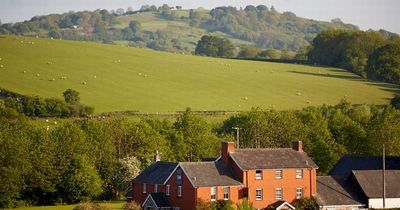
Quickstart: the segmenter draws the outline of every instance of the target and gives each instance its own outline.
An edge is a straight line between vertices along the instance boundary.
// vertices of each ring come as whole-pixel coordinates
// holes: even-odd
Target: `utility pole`
[[[385,144],[383,144],[382,159],[383,165],[382,169],[384,170],[382,170],[383,190],[382,188],[383,192],[383,209],[385,209],[385,205],[386,193],[385,171],[386,166],[385,161]]]
[[[237,148],[239,148],[239,133],[241,128],[237,126],[235,127],[233,127],[231,128],[236,130],[236,136],[237,144]]]

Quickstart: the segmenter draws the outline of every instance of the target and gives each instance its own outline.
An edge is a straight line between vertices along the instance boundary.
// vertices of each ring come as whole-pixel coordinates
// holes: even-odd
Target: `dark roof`
[[[308,156],[305,152],[299,152],[290,148],[262,148],[260,149],[237,149],[233,152],[229,153],[230,155],[239,166],[242,170],[259,169],[268,169],[291,168],[319,168]]]
[[[360,186],[368,198],[382,198],[382,170],[353,170],[353,174],[357,181]],[[391,198],[400,198],[400,170],[386,170],[385,176],[386,184],[386,197]]]
[[[222,161],[216,162],[181,162],[180,165],[182,169],[195,187],[216,186],[233,186],[242,185],[242,183],[238,181],[238,179],[230,168],[226,167]]]
[[[361,200],[362,200],[356,192],[352,190],[352,188],[347,184],[345,180],[338,177],[326,176],[317,176],[317,197],[316,195],[317,203],[321,206],[325,206],[348,205],[353,205],[357,206],[360,205],[364,205]]]
[[[157,206],[157,207],[161,208],[162,207],[171,207],[171,205],[168,200],[165,194],[166,193],[150,193],[150,195]]]
[[[158,161],[154,163],[143,171],[134,179],[134,183],[139,183],[158,184],[163,184],[171,174],[178,164],[179,163],[175,163]]]
[[[352,172],[352,170],[375,170],[382,169],[382,157],[375,157],[369,156],[371,157],[353,156],[343,156],[336,164],[329,174],[333,176],[339,176],[348,177]],[[400,170],[400,157],[386,157],[386,169],[395,170]]]

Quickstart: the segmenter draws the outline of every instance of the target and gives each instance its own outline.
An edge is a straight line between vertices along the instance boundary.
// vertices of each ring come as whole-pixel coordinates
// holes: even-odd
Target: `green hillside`
[[[218,7],[210,10],[200,9],[171,9],[166,4],[161,7],[142,8],[142,10],[126,12],[119,12],[103,10],[72,12],[33,17],[31,20],[13,24],[6,24],[0,25],[0,34],[8,34],[59,38],[72,40],[91,41],[150,48],[161,51],[177,52],[189,54],[193,53],[198,40],[205,35],[217,35],[229,39],[238,47],[242,45],[249,45],[264,49],[271,48],[282,50],[296,51],[307,44],[320,32],[329,29],[358,29],[356,25],[346,24],[338,19],[329,22],[312,20],[299,17],[290,12],[281,12],[263,5],[254,6],[250,5],[244,8],[226,7]],[[130,21],[137,21],[138,27],[130,27]]]
[[[190,107],[195,110],[248,110],[253,107],[284,109],[297,109],[310,105],[333,104],[345,97],[353,103],[363,103],[384,104],[391,98],[396,87],[388,84],[367,82],[350,73],[340,69],[316,67],[301,65],[235,60],[185,55],[118,46],[71,41],[9,36],[0,36],[0,87],[23,94],[62,98],[62,92],[69,87],[80,91],[82,103],[95,107],[97,113],[112,111],[135,110],[142,112],[173,112]]]

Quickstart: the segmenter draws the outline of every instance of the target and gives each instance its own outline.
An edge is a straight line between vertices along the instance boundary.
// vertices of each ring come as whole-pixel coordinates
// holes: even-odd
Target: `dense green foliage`
[[[220,7],[210,10],[199,9],[183,10],[180,6],[173,9],[165,4],[160,7],[145,5],[138,11],[127,10],[126,12],[121,8],[115,11],[100,10],[64,13],[33,17],[31,20],[13,24],[4,24],[0,26],[0,34],[13,34],[89,41],[100,41],[106,43],[117,43],[123,40],[125,44],[138,47],[146,47],[158,50],[190,53],[194,51],[197,40],[204,35],[220,35],[226,38],[235,38],[238,42],[246,42],[260,48],[273,48],[281,50],[286,49],[296,51],[315,37],[321,31],[334,28],[351,29],[357,29],[352,25],[343,23],[339,20],[333,20],[329,22],[316,21],[298,17],[290,12],[281,13],[274,9],[261,5],[255,7],[250,5],[244,9],[231,7]],[[140,27],[136,29],[135,25]]]
[[[234,111],[249,110],[253,107],[269,108],[273,107],[278,110],[299,109],[311,105],[334,104],[344,97],[353,103],[386,104],[398,86],[382,83],[368,82],[345,70],[315,66],[250,61],[175,54],[142,49],[83,42],[11,36],[0,36],[0,64],[5,66],[1,70],[0,87],[29,96],[38,96],[44,98],[58,98],[62,103],[64,91],[71,88],[79,92],[80,102],[95,107],[96,114],[115,111],[138,111],[142,113],[174,113],[190,106],[193,110],[222,111]],[[267,50],[266,55],[274,55],[276,50]]]
[[[400,36],[394,35],[388,38],[377,32],[371,31],[335,30],[322,31],[313,41],[312,45],[308,53],[308,57],[310,61],[325,65],[333,66],[343,68],[353,72],[363,77],[397,84],[400,84]]]
[[[315,198],[313,197],[309,198],[304,198],[296,200],[294,207],[297,209],[302,210],[318,210],[319,208],[319,207]]]
[[[232,43],[229,40],[215,36],[209,36],[205,35],[199,40],[195,50],[195,54],[199,55],[203,55],[215,57],[232,57],[234,53],[234,47]]]
[[[38,96],[27,96],[11,92],[7,90],[0,89],[0,104],[6,108],[11,109],[7,112],[12,115],[12,113],[21,113],[28,116],[37,117],[84,117],[93,114],[95,108],[85,105],[79,104],[79,92],[69,89],[64,92],[65,101],[55,98],[42,98]],[[4,108],[3,111],[7,111]]]
[[[90,119],[66,119],[56,124],[52,121],[32,120],[18,115],[13,118],[0,117],[0,182],[9,184],[0,186],[0,205],[9,207],[30,204],[42,205],[63,202],[73,203],[93,199],[108,199],[118,197],[130,188],[126,181],[137,175],[140,169],[147,167],[151,163],[156,151],[160,152],[163,161],[195,161],[218,155],[221,140],[234,140],[235,132],[232,127],[237,126],[241,128],[240,141],[240,148],[273,147],[290,147],[293,140],[303,140],[304,149],[319,166],[318,174],[326,174],[341,156],[346,154],[361,155],[380,155],[382,144],[387,146],[387,155],[394,156],[400,155],[400,111],[390,106],[379,107],[372,105],[352,105],[344,100],[335,106],[310,107],[297,111],[281,111],[256,109],[238,114],[213,127],[202,118],[195,115],[188,109],[173,121],[165,119],[144,118],[137,120],[122,118]],[[1,109],[5,108],[0,106],[0,113],[4,113]],[[244,208],[250,204],[242,204]]]
[[[386,45],[376,49],[368,58],[368,63],[366,67],[366,72],[369,78],[382,81],[398,84],[400,84],[400,43],[396,44],[392,43],[387,45]]]

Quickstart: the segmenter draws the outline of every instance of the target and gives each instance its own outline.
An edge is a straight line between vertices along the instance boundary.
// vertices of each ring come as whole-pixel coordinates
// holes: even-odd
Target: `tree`
[[[245,58],[256,58],[261,51],[261,50],[262,49],[251,46],[242,46],[238,55],[238,57]]]
[[[140,22],[138,21],[131,21],[130,20],[129,27],[134,34],[142,32],[142,26]]]
[[[400,109],[400,95],[398,94],[397,94],[391,99],[390,103],[394,108],[399,109]]]
[[[244,200],[236,205],[237,206],[237,210],[253,210],[255,209],[252,202],[251,202],[246,199],[242,199]]]
[[[63,180],[60,187],[68,203],[74,203],[84,201],[88,201],[97,196],[102,192],[102,187],[101,180],[97,172],[91,163],[87,159],[84,155],[73,159],[72,159],[70,164],[67,170],[63,175]]]
[[[366,70],[368,78],[384,81],[397,84],[400,84],[400,44],[391,43],[391,44],[386,45],[377,49],[369,56],[368,60],[368,64]]]
[[[200,55],[205,55],[215,57],[229,57],[233,56],[234,52],[234,47],[231,41],[227,40],[229,39],[222,38],[215,36],[209,36],[205,35],[199,40],[195,50],[195,54]]]
[[[304,198],[296,200],[294,207],[297,209],[304,210],[318,210],[319,208],[319,207],[315,198],[313,197],[309,198]]]
[[[69,103],[70,104],[79,104],[80,100],[79,96],[79,92],[75,90],[71,89],[67,89],[67,90],[63,92],[63,94],[65,102]]]

